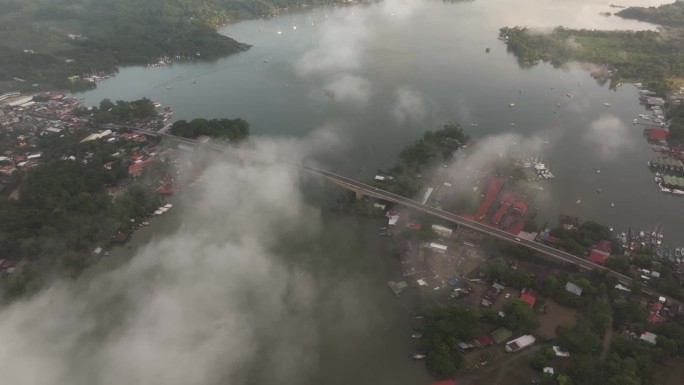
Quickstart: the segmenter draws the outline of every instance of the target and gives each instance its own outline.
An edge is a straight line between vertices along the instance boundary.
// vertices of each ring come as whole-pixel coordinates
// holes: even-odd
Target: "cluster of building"
[[[489,180],[488,186],[484,197],[478,209],[474,215],[464,215],[465,218],[479,221],[490,224],[516,235],[521,232],[525,224],[528,211],[528,205],[520,198],[518,193],[513,189],[505,189],[505,181],[503,178],[496,177]]]
[[[112,160],[104,164],[105,168],[110,169],[116,160],[121,160],[128,168],[129,177],[138,177],[144,168],[151,163],[157,154],[156,144],[149,141],[146,136],[133,132],[124,132],[121,127],[113,125],[95,125],[88,113],[89,107],[83,107],[77,99],[61,93],[24,96],[16,92],[0,95],[0,124],[7,135],[9,149],[0,156],[0,191],[9,184],[13,173],[17,170],[27,172],[42,162],[43,158],[38,139],[44,136],[62,137],[66,134],[82,133],[83,138],[80,142],[103,141],[117,145],[117,149],[107,156]],[[158,127],[160,122],[168,120],[172,112],[169,108],[163,109],[157,103],[158,111],[157,117],[143,122],[135,122],[133,126],[146,129]],[[92,151],[81,155],[64,154],[61,159],[65,161],[75,161],[87,164],[95,155]]]

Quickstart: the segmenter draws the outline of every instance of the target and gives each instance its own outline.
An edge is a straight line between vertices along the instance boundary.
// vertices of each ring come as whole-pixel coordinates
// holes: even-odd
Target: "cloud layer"
[[[625,151],[634,148],[636,144],[634,140],[631,136],[630,129],[619,119],[615,115],[604,114],[590,123],[589,127],[583,136],[584,140],[590,144],[600,155],[606,159],[615,159]]]
[[[192,209],[182,213],[183,223],[177,233],[144,247],[131,261],[112,271],[74,283],[59,282],[32,299],[14,304],[0,311],[0,366],[5,382],[18,385],[69,384],[75,385],[162,384],[166,385],[271,383],[286,384],[304,384],[317,364],[316,351],[318,342],[315,306],[318,290],[314,279],[307,272],[281,259],[276,246],[284,231],[296,231],[300,237],[315,234],[319,217],[318,211],[305,204],[301,195],[300,176],[285,165],[244,162],[240,164],[214,160],[203,176],[204,181],[192,195]],[[307,154],[306,149],[317,146],[329,149],[335,141],[327,130],[322,130],[304,143],[267,141],[251,145],[255,149],[276,159],[287,153]]]

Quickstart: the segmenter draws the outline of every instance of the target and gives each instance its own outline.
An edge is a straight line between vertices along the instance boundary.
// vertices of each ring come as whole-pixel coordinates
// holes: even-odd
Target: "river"
[[[297,10],[272,19],[249,20],[228,25],[219,32],[254,46],[249,51],[212,62],[177,63],[163,68],[123,67],[117,76],[100,82],[96,90],[77,95],[91,105],[103,99],[132,99],[147,97],[175,109],[174,119],[241,117],[250,122],[253,136],[303,137],[324,129],[340,137],[340,151],[319,155],[319,160],[334,171],[357,178],[370,178],[376,170],[393,164],[400,149],[420,137],[425,130],[437,128],[448,121],[460,123],[475,140],[505,133],[517,133],[521,142],[536,137],[549,140],[538,152],[557,178],[544,184],[546,195],[535,203],[542,219],[554,224],[559,213],[594,219],[621,230],[664,226],[665,242],[672,245],[684,237],[684,227],[679,225],[682,200],[659,193],[645,162],[654,155],[642,136],[642,127],[631,122],[645,108],[638,103],[638,90],[627,84],[613,91],[594,82],[586,68],[578,65],[557,69],[545,64],[523,70],[497,37],[499,27],[519,25],[545,29],[557,26],[604,29],[654,29],[654,25],[598,15],[616,10],[603,1],[590,0],[574,1],[558,0],[532,1],[478,0],[458,3],[388,1],[379,4]],[[428,383],[422,366],[406,359],[411,347],[405,308],[389,294],[384,283],[398,274],[397,262],[391,258],[391,247],[377,240],[377,223],[326,213],[320,243],[310,248],[327,247],[329,263],[345,271],[363,275],[368,295],[358,299],[374,315],[366,320],[367,327],[349,330],[328,328],[322,334],[320,373],[313,374],[312,383],[340,384],[359,383]],[[139,230],[128,247],[118,250],[117,256],[128,257],[149,241],[172,233],[183,218],[173,216],[155,219],[153,226]],[[326,263],[312,264],[311,269],[324,275]],[[659,5],[661,1],[639,1],[639,5]]]

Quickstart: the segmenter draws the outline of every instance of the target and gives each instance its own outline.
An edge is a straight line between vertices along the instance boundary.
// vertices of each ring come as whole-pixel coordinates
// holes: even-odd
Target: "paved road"
[[[532,241],[523,240],[505,231],[471,220],[467,219],[455,214],[423,204],[417,201],[386,191],[338,174],[309,165],[289,162],[283,162],[314,175],[321,177],[345,188],[359,192],[365,195],[396,203],[426,213],[472,230],[478,231],[499,239],[524,246],[535,251],[544,256],[567,263],[575,264],[586,270],[600,269],[610,271],[624,285],[630,285],[632,278],[617,272],[612,271],[604,267],[563,251]],[[247,150],[234,149],[220,144],[204,143],[208,146],[218,151],[230,151],[237,154],[242,158],[257,161],[263,161],[255,154]],[[155,136],[162,136],[177,142],[195,146],[201,142],[164,133],[160,133],[144,130],[133,130],[143,134]],[[661,294],[644,287],[643,292],[652,295],[659,295]]]

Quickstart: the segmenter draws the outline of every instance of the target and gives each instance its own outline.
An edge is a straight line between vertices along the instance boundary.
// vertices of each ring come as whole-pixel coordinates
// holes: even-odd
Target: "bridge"
[[[565,263],[578,265],[581,269],[590,270],[596,269],[610,272],[618,278],[619,282],[625,285],[630,285],[632,278],[620,273],[616,272],[577,256],[534,241],[525,240],[507,232],[476,221],[467,219],[460,216],[422,203],[369,185],[335,173],[305,164],[284,162],[300,170],[321,178],[356,193],[357,198],[368,196],[394,203],[422,212],[469,229],[483,233],[500,240],[523,246],[551,259]],[[133,131],[150,136],[167,138],[176,142],[192,146],[203,145],[222,152],[228,151],[239,154],[240,158],[261,161],[248,151],[231,148],[227,146],[213,143],[200,143],[199,141],[169,134],[137,129]],[[660,294],[645,287],[642,292],[656,296]]]

